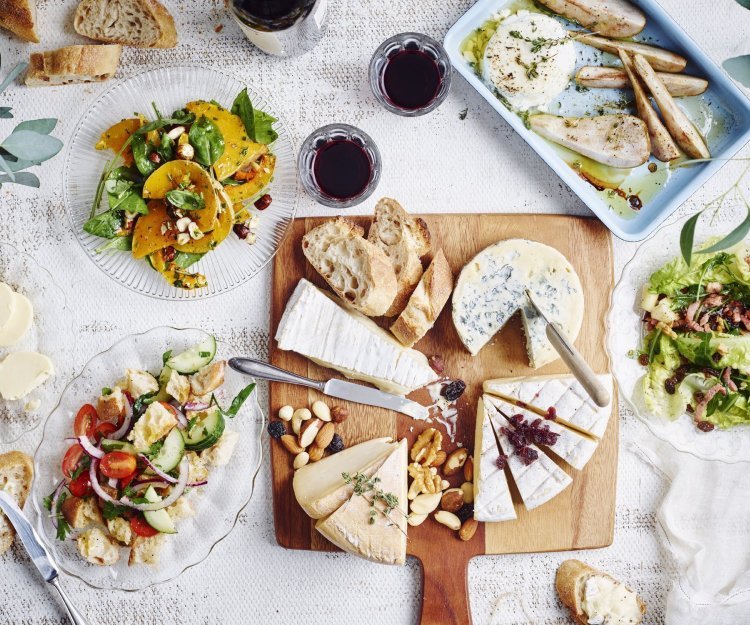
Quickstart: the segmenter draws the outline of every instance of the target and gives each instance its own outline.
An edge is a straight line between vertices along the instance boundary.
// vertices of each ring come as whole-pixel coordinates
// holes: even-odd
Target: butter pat
[[[588,625],[632,625],[640,622],[642,615],[636,594],[623,585],[606,576],[600,575],[593,575],[586,580],[584,588],[583,599],[581,605],[587,617]]]
[[[0,365],[0,395],[7,400],[17,400],[26,396],[54,374],[54,366],[50,359],[44,355],[32,352],[15,352],[8,355]]]
[[[0,283],[0,347],[7,347],[15,344],[22,340],[29,330],[33,320],[33,307],[30,301],[23,295],[15,292],[4,283]]]

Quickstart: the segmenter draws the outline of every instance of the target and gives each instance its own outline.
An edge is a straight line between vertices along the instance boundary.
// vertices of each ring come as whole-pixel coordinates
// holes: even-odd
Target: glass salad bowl
[[[639,305],[643,286],[654,272],[671,260],[680,256],[680,231],[691,214],[670,223],[659,230],[639,247],[631,260],[625,267],[621,277],[613,292],[608,319],[608,345],[613,371],[621,394],[637,417],[647,425],[653,435],[670,443],[677,449],[703,459],[724,461],[730,463],[750,460],[750,425],[740,425],[724,430],[718,428],[704,433],[695,426],[693,418],[687,413],[674,420],[653,413],[645,406],[641,383],[647,369],[639,364],[634,354],[642,345],[644,332]],[[710,208],[700,220],[695,235],[696,247],[709,239],[721,238],[746,217],[746,207],[726,205],[716,214]]]
[[[281,119],[273,124],[279,137],[269,146],[277,159],[269,192],[274,200],[266,210],[258,211],[250,204],[251,213],[258,218],[257,241],[251,245],[231,233],[221,244],[189,268],[191,272],[195,271],[207,276],[208,287],[190,290],[176,288],[166,282],[161,274],[151,268],[146,260],[135,259],[129,251],[99,250],[108,241],[84,232],[83,225],[89,219],[101,174],[106,164],[113,156],[112,151],[94,149],[103,131],[119,121],[139,113],[154,119],[152,103],[166,116],[193,100],[215,101],[227,108],[231,107],[235,97],[245,86],[254,107],[279,118],[277,108],[251,86],[218,70],[198,67],[166,66],[140,73],[116,83],[105,91],[83,115],[74,132],[66,153],[63,188],[66,210],[75,235],[87,255],[100,269],[117,282],[141,294],[167,300],[192,300],[210,297],[230,290],[251,279],[271,260],[295,215],[297,202],[297,178],[293,143],[285,123]],[[107,202],[105,193],[99,210],[103,211]]]
[[[95,402],[103,387],[110,387],[124,376],[126,367],[156,372],[162,368],[162,353],[171,349],[176,354],[196,345],[209,336],[201,330],[158,327],[147,332],[126,337],[107,350],[93,357],[65,389],[58,404],[46,422],[42,439],[35,456],[35,478],[32,496],[36,527],[42,539],[60,568],[95,588],[134,591],[174,579],[187,569],[204,561],[216,544],[229,534],[253,494],[255,481],[261,462],[261,435],[264,424],[264,416],[257,400],[257,391],[251,393],[235,417],[226,419],[226,429],[239,433],[238,442],[228,465],[210,468],[207,485],[190,490],[186,496],[193,506],[196,515],[176,521],[177,534],[166,536],[158,565],[128,565],[127,548],[123,548],[119,562],[113,566],[98,566],[89,563],[79,554],[75,539],[58,540],[50,514],[44,506],[44,498],[52,493],[62,476],[61,461],[72,441],[74,417],[83,404]],[[225,384],[217,391],[217,402],[226,409],[234,397],[253,380],[226,367]],[[237,353],[230,345],[217,341],[216,360],[227,359]]]
[[[0,282],[4,282],[17,292],[23,294],[31,301],[34,312],[33,323],[24,338],[18,343],[9,347],[0,347],[0,362],[11,352],[26,351],[37,352],[45,355],[51,359],[55,373],[27,396],[18,400],[5,400],[0,397],[0,444],[13,442],[38,425],[40,421],[52,411],[66,383],[72,374],[72,356],[75,344],[71,312],[67,305],[65,296],[50,273],[42,267],[30,256],[8,243],[0,243]]]

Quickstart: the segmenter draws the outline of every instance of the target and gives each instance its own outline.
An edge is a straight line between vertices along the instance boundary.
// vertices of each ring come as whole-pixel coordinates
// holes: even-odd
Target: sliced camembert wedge
[[[527,446],[537,454],[537,458],[527,465],[516,452],[508,437],[503,433],[502,428],[513,428],[497,409],[496,398],[485,395],[485,410],[497,429],[500,446],[507,458],[508,466],[526,508],[531,510],[549,501],[559,494],[572,483],[572,478],[559,467],[539,448],[532,444]]]
[[[499,379],[485,381],[483,385],[484,392],[501,397],[512,403],[517,400],[529,405],[545,414],[550,408],[554,408],[555,420],[559,423],[582,431],[598,438],[603,437],[612,409],[612,405],[601,407],[597,406],[580,384],[572,375],[550,375],[542,376]],[[612,398],[613,383],[611,374],[598,374],[598,378]]]
[[[349,500],[329,516],[316,522],[316,529],[336,546],[348,552],[379,563],[404,565],[406,558],[407,536],[407,474],[408,452],[405,438],[397,446],[373,476],[375,487],[381,489],[384,494],[395,497],[394,508],[389,511],[381,499],[373,500],[371,491],[352,494]]]
[[[353,485],[345,483],[342,474],[354,475],[358,472],[370,477],[379,469],[387,457],[396,449],[397,445],[391,438],[386,437],[366,441],[323,459],[318,462],[306,465],[295,472],[293,486],[296,499],[305,512],[313,519],[319,519],[332,513],[348,500],[353,492]]]
[[[474,517],[477,521],[488,522],[497,522],[515,519],[516,515],[504,469],[505,460],[500,460],[499,444],[492,424],[488,418],[483,401],[481,397],[478,401],[476,424],[474,459],[475,457],[474,503]]]
[[[275,337],[280,349],[294,351],[323,366],[337,370],[348,378],[368,382],[387,392],[403,395],[437,380],[438,376],[429,365],[426,356],[420,352],[404,347],[389,333],[362,314],[339,304],[309,281],[301,279],[288,302]]]
[[[549,320],[560,324],[563,333],[574,342],[581,328],[584,309],[584,296],[579,278],[571,264],[559,251],[542,243],[519,239],[510,239],[491,245],[475,256],[462,270],[453,294],[453,321],[460,338],[471,354],[476,355],[517,311],[521,310],[527,341],[527,348],[531,366],[537,368],[557,359],[558,355],[546,336],[546,324],[529,302],[525,292],[528,287],[537,303],[542,306]]]

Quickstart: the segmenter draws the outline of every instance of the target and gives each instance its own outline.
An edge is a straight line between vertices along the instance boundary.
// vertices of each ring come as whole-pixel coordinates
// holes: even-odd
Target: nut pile
[[[293,466],[295,470],[300,468],[311,462],[319,461],[327,453],[332,454],[343,450],[345,446],[341,437],[336,431],[336,424],[343,422],[348,416],[348,412],[345,408],[338,406],[331,408],[323,401],[318,400],[314,402],[310,408],[295,408],[288,405],[281,408],[278,413],[279,420],[272,421],[268,427],[269,435],[279,441],[284,448],[294,456]],[[287,423],[292,431],[288,431]]]
[[[417,526],[424,522],[429,515],[434,512],[433,518],[438,522],[457,532],[460,539],[466,541],[470,540],[476,532],[478,523],[473,517],[473,476],[474,470],[472,457],[465,448],[459,448],[448,454],[442,449],[443,435],[434,428],[428,428],[419,435],[411,448],[408,472],[412,480],[408,492],[410,512],[407,523],[412,526]],[[452,487],[447,478],[460,475],[464,480],[459,487]]]

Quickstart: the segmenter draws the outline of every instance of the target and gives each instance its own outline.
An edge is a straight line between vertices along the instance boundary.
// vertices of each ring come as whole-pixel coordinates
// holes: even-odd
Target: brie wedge
[[[404,347],[388,332],[381,328],[369,318],[352,309],[343,307],[307,280],[301,279],[288,302],[275,336],[280,349],[298,352],[318,364],[337,370],[348,378],[368,382],[387,392],[403,395],[437,380],[438,376],[429,365],[426,356],[420,352]]]
[[[345,484],[342,474],[347,473],[353,476],[359,472],[371,477],[382,465],[386,457],[393,452],[397,444],[387,437],[367,441],[351,447],[323,459],[318,462],[306,465],[295,472],[293,483],[293,489],[298,503],[311,518],[319,519],[332,513],[349,499],[353,492],[353,486]]]
[[[613,406],[600,407],[596,405],[573,375],[550,375],[545,376],[510,378],[484,381],[483,392],[501,397],[511,402],[517,399],[538,409],[545,413],[551,406],[555,408],[557,422],[586,432],[598,438],[603,437]],[[597,376],[612,398],[613,383],[611,374],[601,374]]]
[[[7,400],[15,400],[22,399],[54,374],[54,366],[50,359],[44,355],[33,352],[12,352],[0,364],[0,396]]]
[[[501,428],[512,428],[510,424],[498,411],[496,405],[497,399],[485,394],[485,409],[497,428],[500,446],[507,457],[509,467],[517,488],[527,509],[531,510],[547,502],[556,496],[572,483],[572,478],[555,464],[546,454],[533,444],[528,446],[538,453],[538,458],[527,466],[516,453],[507,436],[502,432]]]
[[[557,359],[558,355],[546,337],[546,323],[529,302],[525,293],[527,287],[550,320],[559,324],[564,334],[573,342],[577,337],[583,320],[584,300],[581,283],[573,267],[559,251],[541,243],[518,239],[510,239],[491,245],[475,256],[462,270],[453,294],[453,321],[460,338],[470,353],[475,356],[508,321],[517,311],[521,311],[527,342],[527,348],[531,366],[536,369]]]
[[[481,397],[478,401],[476,424],[474,458],[475,458],[474,495],[474,517],[477,521],[490,522],[497,522],[515,519],[516,515],[504,469],[498,466],[499,451],[495,433],[484,406],[484,402]]]
[[[316,529],[336,546],[348,552],[379,563],[404,565],[406,558],[407,536],[407,474],[408,452],[405,438],[396,447],[373,476],[378,479],[377,486],[385,493],[391,493],[399,499],[396,508],[388,512],[380,499],[373,502],[372,493],[353,494],[350,499],[328,517],[317,521]]]

